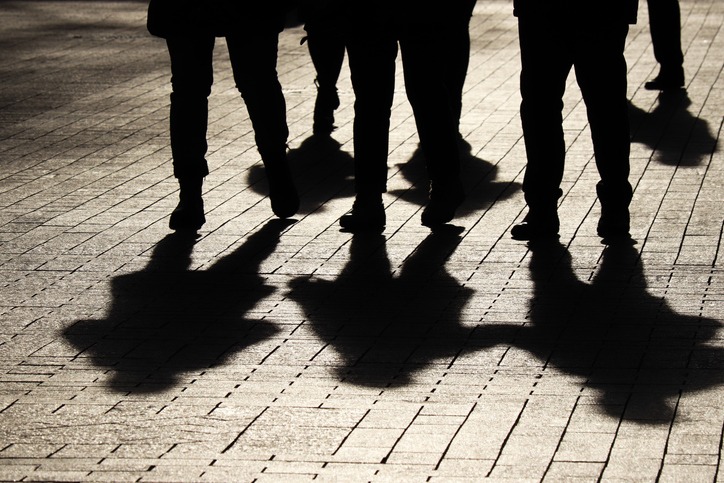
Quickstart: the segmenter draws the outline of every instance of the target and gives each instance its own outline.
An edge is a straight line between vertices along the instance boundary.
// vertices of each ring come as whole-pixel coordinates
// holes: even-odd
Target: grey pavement
[[[339,231],[337,221],[352,203],[352,94],[346,67],[339,85],[342,99],[332,143],[310,141],[315,76],[298,27],[281,36],[279,71],[289,108],[290,154],[303,198],[302,209],[293,222],[275,221],[246,110],[234,87],[225,46],[219,41],[209,131],[211,173],[204,186],[208,220],[194,244],[170,236],[167,219],[177,200],[167,131],[169,78],[165,44],[145,32],[145,2],[17,0],[0,2],[0,481],[204,482],[209,481],[724,481],[721,457],[724,420],[724,259],[722,254],[724,158],[719,147],[724,105],[724,1],[681,0],[687,94],[663,98],[641,86],[656,73],[644,1],[627,45],[632,123],[633,247],[605,247],[594,233],[599,211],[594,188],[597,179],[584,107],[572,74],[564,108],[568,157],[561,208],[561,245],[535,248],[509,238],[509,229],[526,210],[520,187],[525,160],[519,117],[517,33],[510,0],[480,0],[471,25],[473,49],[461,129],[472,149],[464,164],[469,198],[450,232],[431,234],[419,221],[425,190],[413,118],[399,76],[392,121],[387,227],[382,235],[354,237]]]

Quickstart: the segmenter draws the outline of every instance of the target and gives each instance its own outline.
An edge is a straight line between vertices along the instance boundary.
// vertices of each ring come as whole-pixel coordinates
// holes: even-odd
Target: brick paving
[[[279,69],[289,108],[290,150],[304,203],[293,223],[273,219],[247,113],[234,88],[225,47],[219,42],[209,128],[211,173],[204,184],[208,221],[195,244],[171,237],[166,223],[177,198],[167,134],[169,75],[164,43],[145,33],[145,2],[23,1],[0,2],[0,481],[476,481],[723,481],[721,460],[724,417],[724,263],[722,252],[724,159],[717,147],[723,121],[724,3],[718,0],[681,0],[687,95],[662,97],[641,87],[656,72],[644,3],[628,42],[632,127],[633,247],[606,248],[595,235],[597,178],[583,104],[572,75],[564,106],[568,153],[559,246],[539,248],[511,240],[508,231],[525,210],[520,186],[525,159],[519,119],[517,35],[510,1],[480,1],[471,23],[473,47],[461,129],[471,148],[464,165],[469,198],[450,232],[432,235],[418,223],[425,191],[413,119],[399,77],[392,122],[387,228],[382,235],[353,237],[338,230],[337,221],[352,202],[352,94],[346,68],[340,81],[341,103],[333,142],[322,145],[310,140],[315,77],[298,27],[282,34]]]

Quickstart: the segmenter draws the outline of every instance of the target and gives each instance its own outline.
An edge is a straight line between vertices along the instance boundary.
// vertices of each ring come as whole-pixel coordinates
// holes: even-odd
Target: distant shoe
[[[288,218],[294,216],[298,211],[300,204],[299,196],[295,185],[286,158],[282,161],[265,165],[269,186],[269,194],[272,210],[276,216],[282,219]]]
[[[366,197],[358,195],[355,200],[351,211],[340,218],[339,223],[344,230],[351,232],[378,232],[384,229],[386,222],[386,216],[381,196]]]
[[[683,69],[672,72],[661,72],[653,79],[644,84],[644,88],[647,90],[653,90],[668,91],[679,90],[684,87],[684,74]]]
[[[531,241],[544,240],[558,238],[558,234],[560,226],[558,215],[555,211],[542,214],[531,215],[530,210],[522,222],[514,226],[511,230],[511,235],[513,239],[524,241]]]
[[[183,232],[195,232],[205,224],[204,206],[201,191],[203,181],[203,177],[193,177],[195,178],[179,179],[179,203],[171,214],[169,221],[169,228],[176,231]]]
[[[449,222],[454,218],[457,208],[462,204],[465,199],[464,191],[461,183],[458,181],[444,187],[437,187],[433,185],[430,195],[430,201],[423,211],[421,217],[421,224],[428,227],[433,228],[439,227]]]

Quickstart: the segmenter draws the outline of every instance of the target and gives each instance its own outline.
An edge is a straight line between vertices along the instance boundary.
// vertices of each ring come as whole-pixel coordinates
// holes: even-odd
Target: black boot
[[[673,91],[682,89],[684,86],[685,80],[683,67],[680,66],[676,68],[661,69],[656,77],[650,81],[646,82],[644,85],[645,90],[650,90]]]
[[[179,203],[170,216],[169,224],[169,228],[176,231],[185,232],[195,232],[203,226],[205,222],[204,208],[202,196],[202,191],[203,177],[187,177],[178,179],[180,188],[179,193]]]
[[[557,212],[557,203],[554,201],[541,206],[534,205],[528,207],[528,212],[522,222],[512,227],[511,232],[512,238],[518,240],[528,240],[532,241],[558,238],[560,224]]]
[[[315,103],[313,119],[313,133],[317,135],[329,135],[335,130],[334,121],[334,111],[339,107],[340,103],[336,87],[318,86],[317,96]]]
[[[433,228],[443,225],[451,221],[454,217],[456,209],[464,202],[465,196],[462,184],[458,179],[454,182],[447,183],[443,185],[433,183],[430,192],[430,201],[423,211],[421,217],[421,224],[428,227]]]
[[[632,190],[628,183],[616,189],[606,188],[601,181],[596,186],[597,192],[601,206],[601,215],[598,223],[597,230],[598,235],[606,241],[612,241],[624,239],[630,239],[630,220],[629,205],[632,198]]]
[[[273,159],[264,160],[265,169],[269,185],[269,194],[272,210],[276,216],[283,219],[288,218],[296,214],[299,208],[300,202],[298,194],[286,156],[278,156]]]
[[[384,229],[386,222],[386,216],[380,192],[368,194],[359,193],[356,197],[351,211],[341,217],[339,221],[340,225],[344,230],[352,232],[378,232]]]

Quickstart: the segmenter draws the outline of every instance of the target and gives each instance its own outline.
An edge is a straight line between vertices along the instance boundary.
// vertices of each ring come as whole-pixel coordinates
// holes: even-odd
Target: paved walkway
[[[517,36],[509,0],[480,1],[472,23],[473,49],[461,128],[472,149],[464,165],[470,196],[452,232],[432,235],[418,222],[424,195],[415,130],[400,78],[393,114],[386,229],[381,236],[357,237],[338,231],[337,220],[351,206],[351,92],[347,69],[340,84],[342,101],[333,142],[322,146],[309,141],[314,94],[313,72],[298,28],[283,33],[279,68],[289,107],[291,154],[304,202],[295,224],[273,220],[246,110],[233,87],[226,51],[220,43],[210,118],[211,173],[204,186],[208,221],[195,245],[171,237],[166,223],[177,197],[167,136],[168,65],[163,42],[145,34],[145,2],[1,1],[0,5],[0,481],[476,481],[484,479],[516,481],[724,481],[721,458],[724,417],[724,261],[722,251],[724,158],[717,148],[724,108],[724,1],[681,0],[688,95],[664,98],[641,87],[656,72],[644,4],[628,45],[632,121],[633,247],[607,249],[594,234],[598,213],[594,187],[597,179],[583,105],[572,76],[565,105],[568,154],[560,246],[531,249],[507,234],[525,209],[520,186],[525,159],[519,119]]]

